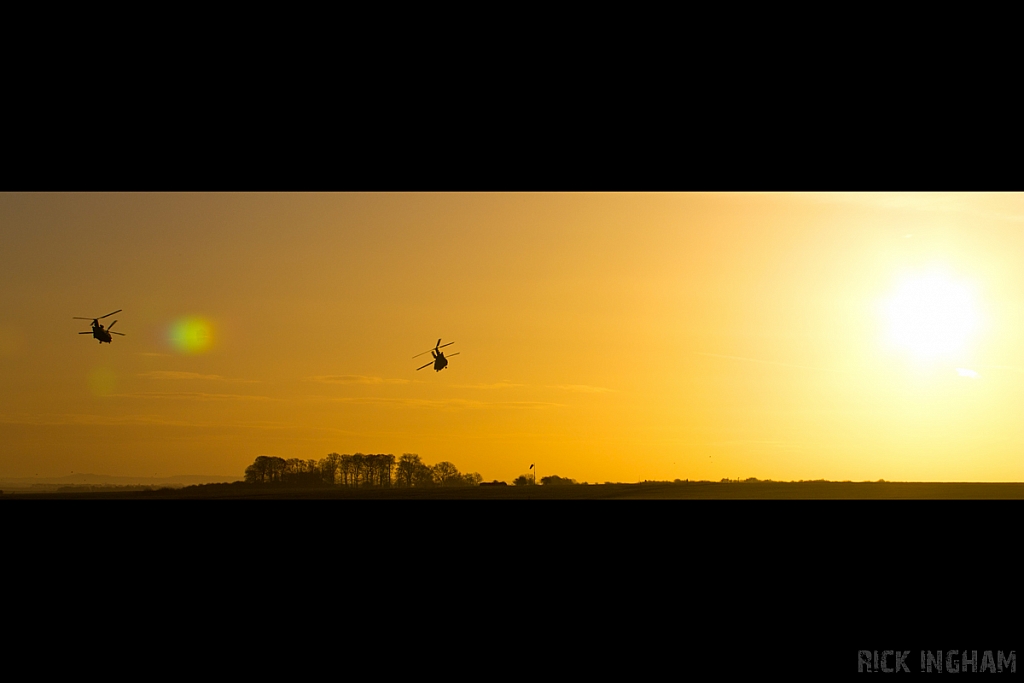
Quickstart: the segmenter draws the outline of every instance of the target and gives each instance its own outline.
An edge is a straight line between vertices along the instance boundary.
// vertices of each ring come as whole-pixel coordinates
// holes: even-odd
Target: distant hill
[[[113,485],[168,486],[173,487],[217,483],[229,483],[242,479],[237,475],[179,475],[166,477],[120,476],[85,473],[76,473],[57,477],[0,477],[0,489],[19,489],[39,487],[54,487],[76,485]]]

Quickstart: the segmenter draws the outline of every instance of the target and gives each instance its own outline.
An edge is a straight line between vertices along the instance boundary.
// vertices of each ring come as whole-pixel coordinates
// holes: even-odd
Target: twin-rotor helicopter
[[[417,371],[425,368],[433,364],[435,371],[438,372],[444,369],[448,364],[448,360],[440,349],[448,346],[454,343],[453,341],[443,345],[440,344],[441,339],[438,339],[437,343],[434,348],[416,355],[412,357],[415,358],[421,356],[427,353],[431,353],[433,357],[432,361],[418,368]],[[459,355],[460,351],[454,354],[450,354],[449,358]]]
[[[91,331],[79,332],[79,334],[92,334],[95,339],[99,340],[100,344],[105,343],[111,343],[113,334],[123,336],[127,336],[123,333],[112,331],[113,326],[119,321],[115,320],[106,328],[98,321],[122,311],[124,309],[119,309],[116,311],[96,318],[84,317],[72,317],[75,319],[92,320],[92,327]]]

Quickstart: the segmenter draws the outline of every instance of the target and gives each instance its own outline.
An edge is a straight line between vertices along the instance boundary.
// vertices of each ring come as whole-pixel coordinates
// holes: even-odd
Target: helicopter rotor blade
[[[432,349],[423,352],[412,357],[415,358],[428,353],[436,351],[439,349],[444,348],[454,343],[455,342],[450,342],[440,346],[440,338],[438,341],[438,345]]]
[[[428,348],[427,350],[422,353],[418,353],[412,357],[418,358],[425,353],[430,353],[431,351],[435,351],[440,348],[444,348],[446,346],[450,346],[456,342],[450,342],[446,344],[441,344],[440,346],[436,346],[432,348]],[[440,342],[440,338],[436,341]]]
[[[73,317],[72,319],[92,320],[97,320],[96,318],[90,317]]]
[[[419,368],[417,368],[417,371],[425,368],[430,366],[434,364],[432,360],[431,362],[424,365]]]
[[[115,314],[122,311],[124,309],[119,309],[115,311],[106,315],[100,317],[99,319],[105,318]]]
[[[451,358],[457,355],[460,355],[461,352],[455,352],[457,353],[447,355],[447,358]]]
[[[112,334],[114,334],[122,336],[126,336],[125,333],[116,332],[112,332]],[[108,330],[109,332],[109,329]]]
[[[110,331],[114,325],[119,321],[115,319],[107,328],[107,331]]]
[[[85,331],[87,332],[80,332],[77,334],[93,334],[93,332],[89,331]]]

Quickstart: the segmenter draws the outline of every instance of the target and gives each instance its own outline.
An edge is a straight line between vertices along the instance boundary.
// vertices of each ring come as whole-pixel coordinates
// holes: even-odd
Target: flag
[[[534,464],[531,464],[529,469],[533,469],[534,468]]]

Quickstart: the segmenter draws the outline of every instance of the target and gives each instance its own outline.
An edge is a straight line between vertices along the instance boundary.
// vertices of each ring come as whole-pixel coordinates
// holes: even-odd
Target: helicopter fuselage
[[[449,346],[455,342],[451,342],[443,345],[440,344],[440,338],[434,348],[416,355],[412,358],[416,358],[429,352],[433,359],[433,363],[427,363],[415,369],[418,371],[424,369],[433,365],[434,371],[439,371],[445,368],[449,362],[440,348]],[[457,352],[451,355],[460,355]]]
[[[120,312],[122,309],[117,310],[102,316],[92,318],[88,317],[74,316],[73,319],[80,320],[92,320],[91,330],[78,333],[82,335],[90,334],[101,343],[112,343],[112,334],[124,335],[119,332],[111,332],[111,328],[119,321],[115,320],[106,328],[98,321]]]
[[[92,331],[94,338],[98,339],[100,343],[112,343],[112,336],[102,325],[98,325],[93,327]]]

